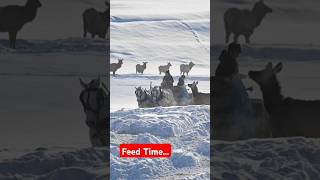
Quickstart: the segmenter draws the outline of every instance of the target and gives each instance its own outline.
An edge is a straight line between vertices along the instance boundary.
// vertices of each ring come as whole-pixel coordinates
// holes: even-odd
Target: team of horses
[[[137,87],[135,87],[135,92],[136,98],[138,105],[139,108],[161,107],[176,106],[199,105],[210,105],[210,93],[202,93],[198,92],[198,82],[195,81],[191,84],[187,84],[189,85],[187,86],[191,88],[192,93],[184,93],[188,91],[187,90],[185,86],[174,86],[171,88],[164,88],[160,86],[154,86],[153,88],[151,84],[149,89],[143,88],[141,86]]]

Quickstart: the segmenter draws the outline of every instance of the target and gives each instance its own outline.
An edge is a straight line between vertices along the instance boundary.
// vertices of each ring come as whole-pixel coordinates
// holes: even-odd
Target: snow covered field
[[[116,62],[118,58],[124,58],[124,63],[119,71],[117,71],[118,76],[111,78],[111,112],[122,108],[129,109],[138,108],[134,92],[134,87],[142,86],[148,88],[151,80],[155,86],[161,83],[163,75],[159,76],[158,65],[166,65],[169,61],[172,65],[170,72],[175,78],[175,85],[180,73],[180,64],[192,61],[196,64],[191,71],[190,75],[187,79],[187,83],[192,83],[193,80],[199,80],[199,90],[203,92],[209,92],[209,72],[210,67],[209,50],[210,41],[209,22],[210,9],[209,8],[210,0],[201,0],[196,2],[191,0],[170,0],[158,1],[140,0],[136,1],[124,0],[111,0],[111,20],[110,33],[111,39],[110,46],[110,51],[111,63]],[[147,68],[144,75],[135,75],[135,65],[144,61],[148,61]]]
[[[138,109],[123,111],[118,111],[111,113],[111,161],[110,163],[111,179],[189,179],[209,179],[210,145],[210,123],[209,106],[188,106],[184,107],[179,107]],[[172,145],[172,157],[163,159],[154,158],[148,159],[141,159],[119,158],[119,143],[139,143],[137,144],[169,143]]]

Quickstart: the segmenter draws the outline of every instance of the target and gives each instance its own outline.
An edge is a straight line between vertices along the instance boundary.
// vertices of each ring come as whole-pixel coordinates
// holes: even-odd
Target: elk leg
[[[13,48],[15,49],[16,48],[16,44],[17,32],[14,32],[13,37]]]
[[[9,32],[9,48],[12,48],[12,34],[13,33]]]
[[[87,27],[84,23],[83,31],[84,29],[83,37],[86,38],[87,36]]]
[[[17,32],[9,32],[9,34],[10,48],[16,49],[15,48],[15,44]]]
[[[234,43],[238,43],[239,34],[234,34],[234,38],[233,41]]]

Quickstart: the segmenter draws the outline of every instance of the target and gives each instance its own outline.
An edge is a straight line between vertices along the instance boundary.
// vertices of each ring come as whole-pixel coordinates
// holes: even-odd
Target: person
[[[248,119],[250,119],[254,117],[254,113],[252,109],[251,103],[247,90],[241,80],[240,74],[239,73],[239,69],[237,61],[238,56],[240,55],[242,51],[240,45],[236,43],[232,43],[228,46],[228,50],[223,50],[220,55],[219,58],[220,62],[217,68],[215,73],[216,77],[221,78],[225,80],[225,82],[230,82],[231,84],[231,96],[229,100],[231,101],[231,107],[231,111],[234,113],[239,114],[244,117]]]
[[[177,86],[184,86],[185,75],[183,75],[179,78]]]
[[[174,81],[172,76],[171,75],[169,70],[168,69],[165,73],[165,75],[161,84],[162,89],[163,88],[167,88],[172,89],[173,87],[173,85]]]
[[[223,77],[233,79],[231,78],[235,75],[239,72],[238,65],[236,59],[242,51],[241,52],[241,47],[240,45],[235,43],[231,43],[228,47],[228,51],[224,50],[221,53],[219,57],[220,62],[216,70],[215,75],[218,77]]]

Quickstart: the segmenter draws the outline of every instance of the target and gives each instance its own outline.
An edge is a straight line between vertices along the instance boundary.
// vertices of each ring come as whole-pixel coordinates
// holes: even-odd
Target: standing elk
[[[238,43],[238,38],[241,34],[245,36],[246,43],[250,43],[250,37],[253,33],[255,28],[259,26],[266,15],[267,13],[271,13],[272,9],[265,5],[263,0],[259,0],[261,1],[256,2],[252,10],[241,10],[236,8],[232,8],[227,10],[224,15],[224,23],[226,36],[225,38],[225,42],[228,43],[230,34],[233,33],[234,35],[234,42]]]
[[[100,12],[93,8],[87,9],[86,9],[82,15],[83,23],[83,29],[84,33],[83,36],[86,37],[88,32],[89,33],[90,33],[93,39],[97,34],[98,36],[99,37],[105,39],[109,27],[110,21],[110,6],[109,2],[106,1],[105,4],[107,7],[107,8],[104,12]]]
[[[16,49],[16,39],[18,31],[20,31],[25,24],[34,20],[37,14],[38,9],[42,6],[39,0],[27,0],[26,4],[23,6],[11,5],[3,7],[0,7],[0,32],[8,32],[9,34],[10,48]]]
[[[146,69],[147,62],[143,62],[143,64],[142,65],[138,64],[136,66],[136,74],[139,73],[143,74],[145,69]]]
[[[180,67],[180,74],[183,74],[184,76],[185,72],[188,76],[188,74],[192,68],[195,64],[192,62],[188,63],[190,64],[181,64]]]
[[[119,69],[120,69],[123,63],[123,59],[118,59],[118,63],[111,63],[110,66],[110,72],[114,73],[113,74],[113,76],[115,76],[115,72]]]
[[[169,70],[171,66],[172,66],[170,62],[166,65],[160,66],[158,67],[159,71],[160,76],[162,72],[164,73]]]

